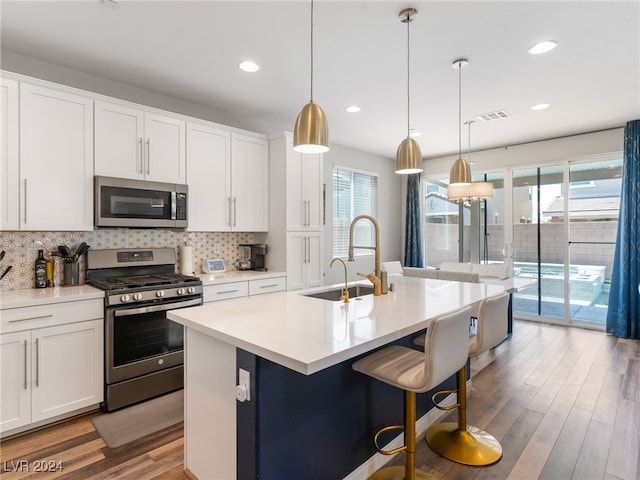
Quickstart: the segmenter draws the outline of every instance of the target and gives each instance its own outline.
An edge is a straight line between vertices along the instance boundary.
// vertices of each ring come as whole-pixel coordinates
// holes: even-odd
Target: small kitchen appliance
[[[267,271],[266,264],[266,256],[268,249],[267,244],[243,244],[239,246],[245,250],[245,256],[248,256],[249,260],[249,264],[248,269],[252,270],[261,271]]]
[[[183,326],[167,319],[166,312],[175,309],[201,305],[203,297],[202,282],[198,277],[176,273],[176,253],[174,248],[150,248],[146,249],[96,250],[87,251],[87,283],[105,291],[105,333],[105,390],[103,410],[110,411],[179,389],[183,387]]]

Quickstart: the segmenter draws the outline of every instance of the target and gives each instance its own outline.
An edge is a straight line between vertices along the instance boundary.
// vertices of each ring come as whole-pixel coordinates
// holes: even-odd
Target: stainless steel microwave
[[[186,228],[188,224],[187,217],[188,185],[101,176],[94,176],[94,223],[96,227],[162,228]]]

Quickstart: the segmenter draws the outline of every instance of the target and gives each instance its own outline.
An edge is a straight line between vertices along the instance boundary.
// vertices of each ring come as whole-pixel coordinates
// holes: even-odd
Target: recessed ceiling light
[[[252,73],[258,71],[260,67],[254,62],[249,60],[241,62],[238,66],[241,70]]]
[[[101,0],[101,4],[105,7],[111,9],[115,9],[119,8],[120,5],[119,4],[116,0]]]
[[[350,113],[356,113],[361,111],[361,108],[355,105],[353,105],[346,107],[345,110]]]
[[[410,137],[418,137],[422,135],[423,134],[419,131],[413,128],[411,128],[409,133]]]
[[[531,110],[543,110],[549,107],[550,105],[551,104],[542,103],[540,104],[532,105]]]
[[[551,40],[546,40],[537,43],[533,45],[528,48],[528,52],[531,54],[541,54],[546,53],[554,49],[558,44],[558,42]]]

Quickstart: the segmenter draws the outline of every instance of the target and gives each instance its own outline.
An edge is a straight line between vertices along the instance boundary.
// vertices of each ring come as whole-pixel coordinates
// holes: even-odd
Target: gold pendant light
[[[418,12],[415,8],[406,8],[399,13],[399,17],[402,23],[407,23],[407,137],[402,141],[397,150],[396,159],[395,170],[397,174],[410,174],[422,172],[423,168],[422,154],[418,144],[410,135],[410,94],[409,85],[410,81],[409,72],[410,59],[409,40],[409,25]]]
[[[295,123],[294,132],[293,149],[298,152],[303,153],[323,153],[329,150],[328,126],[325,114],[321,107],[317,104],[313,102],[313,0],[311,0],[311,54],[310,58],[311,72],[311,87],[310,102],[301,109],[298,115]]]
[[[466,184],[449,185],[447,191],[448,199],[457,203],[478,201],[482,201],[493,197],[493,184],[490,182],[483,181],[485,182],[474,182]],[[471,141],[470,137],[471,133],[471,125],[474,121],[468,121],[464,123],[468,125],[468,160],[471,161]]]
[[[467,161],[462,158],[461,147],[461,69],[465,67],[468,63],[467,59],[462,58],[454,61],[453,68],[458,68],[459,72],[459,103],[458,107],[459,119],[458,123],[459,131],[459,158],[456,160],[451,168],[450,173],[449,185],[469,185],[472,181],[470,167]]]

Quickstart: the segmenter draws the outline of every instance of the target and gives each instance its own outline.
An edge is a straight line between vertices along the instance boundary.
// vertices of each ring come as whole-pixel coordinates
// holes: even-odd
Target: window
[[[333,170],[333,257],[348,257],[349,230],[352,219],[358,215],[365,214],[376,216],[377,210],[377,174],[352,170],[342,167],[335,166]],[[361,221],[356,224],[354,234],[354,245],[369,246],[375,245],[375,231],[371,222]],[[355,249],[354,255],[371,255],[372,251]]]

